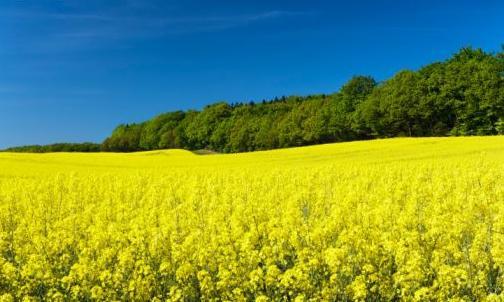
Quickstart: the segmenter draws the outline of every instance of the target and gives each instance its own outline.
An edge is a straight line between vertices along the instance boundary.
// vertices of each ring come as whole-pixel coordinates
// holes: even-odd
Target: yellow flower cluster
[[[396,139],[326,145],[253,153],[202,156],[179,150],[125,154],[18,154],[0,153],[0,301],[201,301],[501,301],[504,297],[504,137]]]

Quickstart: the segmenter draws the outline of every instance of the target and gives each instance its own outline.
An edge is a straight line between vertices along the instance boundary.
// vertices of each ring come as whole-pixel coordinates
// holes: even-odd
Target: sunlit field
[[[32,300],[225,301],[449,301],[500,300],[504,285],[504,136],[488,137],[396,139],[323,145],[252,153],[200,155],[182,149],[124,154],[104,153],[13,154],[0,152],[0,301]]]

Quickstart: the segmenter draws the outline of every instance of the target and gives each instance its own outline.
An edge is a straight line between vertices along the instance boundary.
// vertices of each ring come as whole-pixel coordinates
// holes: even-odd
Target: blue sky
[[[480,47],[488,51],[498,51],[504,42],[504,1],[411,1],[407,0],[387,1],[208,1],[126,0],[122,1],[66,0],[0,0],[0,148],[15,145],[63,142],[102,141],[117,124],[142,121],[162,112],[190,108],[198,109],[209,103],[221,100],[234,101],[258,100],[284,95],[334,92],[350,77],[357,74],[371,75],[382,81],[402,69],[415,69],[430,62],[447,58],[463,46]]]

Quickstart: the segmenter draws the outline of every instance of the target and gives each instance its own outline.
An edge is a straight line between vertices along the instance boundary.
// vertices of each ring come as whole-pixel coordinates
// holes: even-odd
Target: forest
[[[380,82],[369,76],[354,76],[336,93],[304,96],[285,96],[259,102],[244,102],[236,103],[220,102],[209,105],[200,110],[176,111],[161,114],[146,122],[120,125],[100,145],[90,144],[60,144],[45,146],[28,146],[7,149],[8,151],[31,152],[44,152],[73,151],[88,152],[99,151],[128,152],[175,148],[194,150],[205,149],[225,153],[250,151],[367,139],[397,137],[462,136],[504,134],[504,47],[499,53],[491,53],[478,49],[466,47],[445,61],[432,63],[417,70],[401,70],[388,80]]]
[[[101,144],[91,143],[87,142],[85,143],[58,143],[47,145],[31,145],[16,147],[9,148],[3,151],[13,152],[30,153],[38,153],[61,152],[101,152]]]

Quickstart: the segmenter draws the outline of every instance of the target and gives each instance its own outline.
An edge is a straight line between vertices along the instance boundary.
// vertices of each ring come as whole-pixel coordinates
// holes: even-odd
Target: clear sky
[[[504,0],[414,1],[404,0],[362,1],[210,1],[126,0],[122,1],[70,0],[0,0],[0,148],[15,145],[63,142],[102,141],[117,124],[142,121],[162,112],[190,108],[198,109],[218,100],[237,101],[260,100],[284,95],[334,92],[354,74],[372,75],[378,80],[385,79],[401,69],[415,69],[430,62],[447,58],[463,46],[480,47],[487,51],[498,51],[504,42]]]

